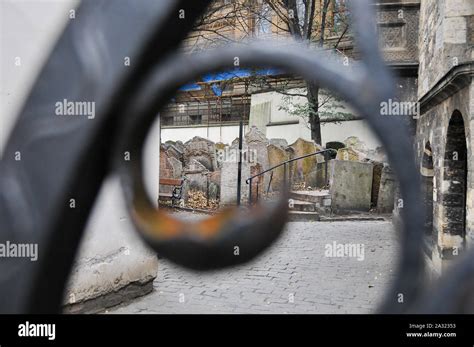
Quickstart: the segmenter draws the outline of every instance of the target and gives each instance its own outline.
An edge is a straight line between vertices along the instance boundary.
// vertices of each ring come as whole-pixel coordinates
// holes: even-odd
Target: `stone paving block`
[[[198,274],[183,269],[163,259],[160,260],[160,270],[154,284],[156,289],[151,294],[109,311],[113,313],[291,313],[373,313],[385,290],[393,279],[397,247],[397,241],[390,222],[378,221],[351,221],[347,222],[288,223],[286,232],[273,248],[251,264],[245,264],[229,270]],[[325,245],[333,241],[342,242],[359,242],[365,245],[365,261],[345,258],[329,258],[324,256]],[[179,293],[184,293],[185,303],[179,303]],[[378,252],[370,252],[370,248],[375,248]],[[290,303],[290,293],[294,301]]]

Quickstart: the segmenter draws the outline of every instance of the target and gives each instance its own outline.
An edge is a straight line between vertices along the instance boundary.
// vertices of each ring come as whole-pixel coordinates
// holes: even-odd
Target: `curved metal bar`
[[[83,1],[77,19],[68,26],[40,76],[13,132],[5,152],[9,160],[2,160],[0,167],[0,215],[5,232],[1,236],[8,239],[40,243],[45,252],[38,264],[1,262],[0,305],[2,312],[59,312],[64,288],[88,215],[101,184],[109,169],[108,156],[125,148],[131,152],[131,163],[122,163],[115,154],[114,164],[121,175],[125,196],[141,236],[166,256],[186,266],[202,269],[231,265],[254,258],[278,237],[285,223],[286,197],[282,197],[276,206],[262,207],[248,220],[233,212],[225,211],[214,219],[191,225],[181,223],[154,209],[142,181],[142,149],[145,138],[158,110],[165,104],[181,85],[209,71],[234,67],[234,58],[238,57],[241,66],[274,66],[324,86],[349,102],[360,115],[365,116],[385,147],[400,184],[404,203],[403,211],[404,229],[396,280],[379,309],[383,312],[405,312],[417,302],[423,277],[422,248],[422,214],[418,175],[406,126],[400,119],[380,117],[380,103],[393,96],[392,80],[378,52],[373,9],[369,0],[354,0],[350,2],[357,43],[363,61],[346,74],[324,51],[316,52],[299,43],[284,47],[265,42],[228,47],[194,56],[184,56],[172,53],[190,30],[194,19],[204,10],[208,1],[201,0],[187,1],[143,1],[134,11],[125,2],[110,10],[108,1]],[[95,122],[52,120],[52,105],[61,97],[96,100],[98,117]],[[91,67],[80,52],[80,40],[85,42],[84,50],[102,52],[93,56],[97,59]],[[109,61],[108,51],[117,57],[130,56],[134,62],[130,68],[124,68],[122,61]],[[229,247],[234,247],[237,241],[246,251],[238,261],[229,254]],[[18,164],[11,159],[13,153],[20,148],[28,159]],[[81,202],[81,208],[73,210],[66,205],[71,195]],[[86,28],[102,33],[103,41],[92,41]],[[125,31],[129,39],[118,45],[113,45],[119,34]],[[30,211],[30,218],[19,219],[14,215],[21,209]],[[176,13],[179,8],[187,8],[186,20],[177,19]],[[78,89],[64,81],[64,75],[86,88]],[[101,76],[95,73],[98,62],[106,70]],[[462,278],[473,271],[466,261]],[[404,305],[398,303],[398,294],[404,294]],[[70,61],[72,65],[59,69],[64,61]],[[23,272],[24,276],[15,276],[15,270]],[[118,23],[114,18],[127,18]],[[55,167],[59,159],[63,166]]]
[[[331,152],[336,151],[333,149],[326,149],[324,150],[323,150],[312,153],[294,158],[288,160],[284,162],[278,164],[270,168],[260,172],[246,179],[246,184],[249,184],[250,180],[251,180],[262,175],[279,167],[292,162],[322,153]]]
[[[405,310],[415,301],[420,290],[423,268],[421,252],[422,228],[418,178],[406,125],[399,119],[381,117],[379,111],[381,102],[391,97],[391,81],[389,73],[382,67],[384,63],[380,62],[371,66],[363,65],[361,69],[352,71],[351,77],[341,74],[338,66],[330,62],[320,63],[316,52],[300,45],[293,45],[289,47],[277,47],[266,42],[244,46],[232,46],[194,56],[172,55],[166,63],[158,68],[138,99],[132,102],[132,106],[128,111],[135,116],[126,121],[123,127],[126,141],[123,145],[128,149],[138,150],[136,157],[141,160],[141,148],[149,126],[153,121],[157,110],[169,99],[179,86],[207,72],[231,67],[237,56],[242,66],[273,66],[301,76],[315,83],[324,85],[353,105],[360,114],[366,116],[370,124],[385,146],[400,183],[402,195],[405,201],[405,208],[403,212],[405,232],[402,237],[402,253],[397,273],[398,277],[381,307],[382,312],[400,312]],[[141,166],[136,164],[127,167],[132,171],[124,175],[132,178],[123,187],[135,187],[135,194],[150,212],[153,208],[141,183]],[[356,18],[356,26],[361,31],[374,29],[366,26],[365,19],[370,10],[367,1],[360,1],[355,5],[356,13],[364,12],[360,19]],[[132,191],[125,191],[128,202],[134,202]],[[405,306],[397,303],[398,294],[403,294]],[[372,46],[364,44],[361,50],[369,50]],[[320,59],[327,58],[326,54],[319,53]]]
[[[431,288],[427,288],[420,297],[409,310],[410,313],[425,314],[433,314],[474,313],[474,248],[464,254],[456,264],[452,264],[453,268],[438,278],[436,282]]]
[[[205,10],[209,0],[144,0],[135,2],[127,1],[83,0],[76,12],[76,18],[70,21],[55,46],[35,83],[10,135],[0,161],[0,215],[1,229],[0,238],[1,242],[32,243],[38,244],[39,256],[36,262],[23,259],[1,259],[0,264],[0,312],[5,313],[45,313],[60,312],[63,302],[63,294],[86,222],[102,183],[110,168],[111,146],[118,118],[127,116],[122,113],[124,105],[140,88],[141,84],[155,63],[159,63],[168,52],[175,50],[191,29],[196,18]],[[81,117],[59,116],[55,114],[55,103],[64,100],[95,102],[96,117],[92,120]],[[23,160],[15,161],[15,152],[20,152]],[[124,66],[124,57],[130,57],[130,66]],[[76,208],[70,208],[70,198],[75,199]],[[185,11],[185,18],[178,18],[179,10]]]

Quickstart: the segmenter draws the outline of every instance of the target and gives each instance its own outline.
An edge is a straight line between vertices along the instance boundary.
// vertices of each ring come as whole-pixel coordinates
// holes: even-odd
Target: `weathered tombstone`
[[[346,147],[348,148],[342,148],[338,150],[336,157],[337,160],[354,161],[360,161],[364,159],[364,155],[350,147]]]
[[[377,211],[380,213],[392,213],[394,206],[394,202],[396,181],[395,176],[391,168],[386,164],[383,167],[381,175],[379,190],[377,204]]]
[[[218,142],[215,144],[216,150],[223,150],[226,146],[227,145],[221,142]]]
[[[264,185],[264,175],[261,175],[254,178],[251,183],[252,187],[251,191],[251,195],[253,203],[255,203],[265,195],[267,189],[267,185]],[[254,176],[261,172],[262,170],[261,166],[257,162],[257,164],[251,166],[250,169],[250,176]]]
[[[261,172],[269,168],[268,154],[267,147],[269,141],[261,131],[256,127],[251,127],[249,131],[245,136],[245,143],[246,151],[248,156],[247,159],[251,167],[251,174],[252,176]],[[259,179],[262,185],[267,186],[269,182],[269,173],[261,176]]]
[[[317,186],[320,179],[322,179],[322,173],[317,164],[324,162],[324,157],[322,154],[311,156],[295,161],[292,166],[291,173],[291,183],[300,183],[304,182],[306,186]],[[316,144],[312,141],[308,141],[298,138],[294,143],[289,146],[293,149],[293,158],[302,156],[322,150],[322,147]]]
[[[242,171],[242,182],[249,178],[249,177],[259,173],[269,168],[268,154],[267,147],[269,141],[259,129],[255,127],[251,127],[251,128],[244,137],[242,145],[242,163],[248,166],[248,171]],[[233,162],[238,163],[239,159],[239,140],[237,137],[232,143],[232,144],[227,150],[227,154],[224,159],[228,162]],[[263,188],[268,186],[269,180],[269,174],[265,174],[258,178],[260,193]],[[246,195],[247,197],[249,187],[245,184]],[[253,184],[256,184],[257,178],[253,180]],[[222,168],[226,165],[230,163],[223,163]],[[225,175],[223,171],[221,175]]]
[[[183,169],[181,161],[174,157],[170,155],[170,148],[173,146],[162,144],[160,147],[160,168],[159,172],[160,178],[182,178]],[[163,185],[159,187],[159,192],[162,193],[168,194],[172,192],[173,188],[172,186]]]
[[[362,152],[364,152],[363,153],[367,151],[367,147],[366,144],[357,137],[355,136],[351,136],[345,139],[344,141],[344,145],[345,143],[346,147],[350,147],[357,151]]]
[[[371,204],[371,196],[373,173],[373,164],[368,162],[364,162],[337,160],[338,159],[329,161],[330,183],[330,190],[332,201],[332,207],[335,212],[348,211],[352,210],[359,211],[369,211]]]
[[[220,195],[221,171],[219,170],[220,171],[215,171],[209,174],[209,198],[212,199],[219,199]]]
[[[160,177],[164,177],[169,178],[173,177],[173,168],[169,161],[170,156],[167,152],[166,147],[168,147],[162,144],[160,147],[160,170],[159,168]]]
[[[185,149],[185,147],[182,141],[179,140],[175,142],[174,143],[173,145],[182,153],[184,153]]]
[[[210,171],[217,169],[216,150],[215,144],[211,141],[201,137],[195,136],[184,144],[184,162],[187,167],[191,161],[194,160],[198,161]]]
[[[235,205],[237,202],[237,183],[238,161],[224,161],[222,164],[221,174],[220,189],[220,203],[223,205]],[[242,164],[242,172],[241,193],[242,203],[245,203],[248,197],[249,186],[244,182],[250,175],[250,167],[249,163],[244,161]]]
[[[273,145],[281,148],[282,149],[286,149],[284,148],[288,147],[288,141],[287,143],[286,139],[280,138],[273,138],[269,140],[269,143]]]
[[[378,206],[377,205],[378,197],[383,167],[384,167],[383,163],[372,161],[373,165],[373,173],[372,190],[371,203],[372,207]]]
[[[221,176],[221,171],[215,171],[210,173],[209,178],[210,182],[211,182],[215,183],[219,185],[220,184]]]
[[[218,200],[220,196],[220,185],[213,182],[209,182],[208,193],[209,199]]]
[[[285,150],[280,147],[270,143],[267,147],[269,167],[273,167],[290,159],[289,152]],[[272,171],[274,176],[271,176],[271,181],[270,185],[271,191],[278,191],[282,188],[284,181],[284,167],[282,166]],[[287,166],[287,171],[289,168]]]
[[[160,177],[173,178],[178,178],[182,177],[183,166],[182,162],[176,154],[180,154],[175,151],[175,147],[171,145],[166,150],[164,146],[160,146]]]
[[[368,159],[380,162],[387,162],[387,158],[384,150],[382,147],[378,147],[375,149],[369,149],[364,142],[357,137],[353,136],[347,138],[344,142],[348,148],[352,149],[359,154],[359,160]]]
[[[171,157],[167,159],[169,163],[172,168],[172,178],[181,178],[183,173],[183,167],[182,162],[174,157]]]
[[[257,127],[253,126],[249,129],[249,130],[244,136],[244,138],[247,143],[258,142],[263,142],[268,143],[269,141],[265,136]]]
[[[169,156],[174,158],[182,162],[183,162],[184,158],[183,154],[184,154],[179,148],[174,145],[169,145],[167,149],[167,152]]]
[[[222,161],[224,157],[226,149],[226,148],[230,147],[225,144],[221,142],[219,142],[215,144],[216,152],[216,163],[217,167],[213,169],[216,170],[221,168]]]
[[[209,170],[199,161],[195,159],[192,159],[184,169],[183,172],[186,179],[184,186],[183,193],[183,197],[186,201],[188,197],[188,192],[191,190],[197,190],[202,192],[207,193],[208,183],[208,176]]]

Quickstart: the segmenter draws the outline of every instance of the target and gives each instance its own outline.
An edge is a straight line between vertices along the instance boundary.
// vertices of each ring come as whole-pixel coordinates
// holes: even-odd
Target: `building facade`
[[[474,142],[474,83],[472,79],[474,72],[474,2],[470,0],[421,0],[419,20],[419,57],[418,88],[417,92],[421,113],[416,123],[415,148],[422,176],[426,209],[427,255],[435,272],[441,272],[468,247],[472,247],[474,239],[474,158],[472,150]]]

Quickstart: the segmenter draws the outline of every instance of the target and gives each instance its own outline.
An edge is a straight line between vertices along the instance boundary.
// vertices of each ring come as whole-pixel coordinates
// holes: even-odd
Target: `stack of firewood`
[[[211,199],[207,200],[206,195],[204,192],[196,190],[192,190],[188,192],[188,197],[186,203],[186,207],[196,209],[209,209],[213,210],[218,208],[219,206],[219,201],[215,199]]]

